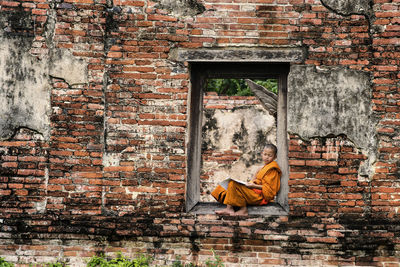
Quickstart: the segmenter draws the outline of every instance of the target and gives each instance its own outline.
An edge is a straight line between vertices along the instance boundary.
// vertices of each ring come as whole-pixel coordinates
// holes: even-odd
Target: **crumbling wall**
[[[72,56],[67,51],[59,50],[57,57],[52,57],[46,61],[46,59],[38,60],[30,54],[29,49],[32,41],[21,38],[12,38],[2,37],[0,51],[2,51],[0,62],[0,68],[2,71],[0,85],[3,89],[0,96],[1,116],[1,138],[6,139],[11,138],[19,128],[28,128],[41,134],[45,139],[49,139],[50,135],[50,120],[51,110],[50,106],[51,80],[51,76],[65,78],[70,84],[86,82],[84,64],[77,64],[80,60],[74,60]]]
[[[181,254],[181,261],[199,263],[212,256],[212,248],[228,266],[251,265],[389,265],[399,263],[399,159],[400,155],[399,104],[398,1],[266,1],[260,2],[188,1],[106,1],[78,0],[45,2],[8,0],[0,3],[0,101],[1,105],[0,178],[0,252],[7,260],[23,263],[44,262],[62,258],[74,266],[84,266],[85,259],[98,253],[112,254],[119,250],[130,257],[141,251],[153,256],[157,264],[170,264]],[[223,217],[185,212],[188,162],[189,101],[193,83],[190,65],[192,55],[204,55],[203,61],[220,62],[287,62],[291,64],[288,93],[289,212],[276,216],[252,215],[247,218]]]
[[[288,108],[290,111],[288,117],[288,128],[289,132],[296,133],[306,139],[318,136],[339,135],[345,135],[359,147],[367,150],[375,141],[373,134],[375,125],[372,119],[370,78],[368,73],[337,67],[331,68],[327,68],[311,66],[292,66],[289,79],[288,102]]]
[[[67,50],[49,47],[48,53],[39,58],[33,54],[34,40],[34,22],[31,13],[21,10],[14,12],[5,12],[0,21],[0,68],[1,72],[0,85],[2,89],[0,92],[0,111],[1,115],[0,124],[0,139],[6,139],[11,138],[19,128],[27,128],[37,132],[48,140],[50,136],[50,123],[51,109],[50,105],[51,89],[51,77],[58,77],[66,80],[70,85],[87,82],[86,64],[79,59],[75,59],[73,55]],[[51,26],[47,25],[47,33],[52,35]]]
[[[375,130],[377,121],[372,112],[370,75],[365,72],[348,69],[340,67],[329,67],[325,68],[312,66],[293,66],[289,78],[288,103],[288,107],[290,111],[288,115],[288,130],[289,132],[298,134],[301,138],[309,140],[316,137],[345,136],[368,157],[369,161],[360,168],[359,175],[368,176],[373,173],[372,166],[376,158],[376,139]]]
[[[47,62],[43,61],[37,60],[29,53],[29,49],[32,43],[32,38],[16,36],[6,36],[0,32],[0,98],[0,138],[4,140],[13,136],[18,128],[28,128],[40,133],[48,140],[50,133],[50,88],[49,79],[47,75]]]

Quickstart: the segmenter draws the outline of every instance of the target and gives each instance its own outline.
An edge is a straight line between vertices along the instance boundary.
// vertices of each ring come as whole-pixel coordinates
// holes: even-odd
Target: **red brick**
[[[306,160],[305,165],[308,166],[337,166],[338,164],[338,162],[336,161],[329,161],[313,160]]]

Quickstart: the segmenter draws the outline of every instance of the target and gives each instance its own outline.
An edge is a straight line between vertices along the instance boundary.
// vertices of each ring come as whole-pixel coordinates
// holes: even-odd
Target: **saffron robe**
[[[274,161],[266,165],[261,169],[257,173],[253,183],[257,184],[262,186],[262,189],[251,189],[244,185],[231,180],[228,185],[228,189],[226,191],[220,184],[215,188],[211,194],[217,201],[223,204],[228,205],[239,207],[243,207],[249,205],[264,205],[270,202],[273,202],[273,200],[280,188],[280,183],[281,171],[278,164]]]

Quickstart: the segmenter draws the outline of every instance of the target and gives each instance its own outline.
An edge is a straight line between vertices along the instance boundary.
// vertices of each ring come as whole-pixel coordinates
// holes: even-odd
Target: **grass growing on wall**
[[[87,267],[144,267],[157,266],[155,265],[151,265],[152,257],[145,255],[141,254],[137,257],[133,259],[130,259],[122,255],[122,253],[117,253],[116,257],[107,257],[104,255],[94,256],[90,258],[87,262]],[[192,263],[184,263],[178,258],[169,266],[174,267],[198,267],[202,266],[209,267],[225,267],[220,257],[213,251],[214,259],[207,259],[205,263],[200,265],[195,265]],[[58,261],[53,263],[31,264],[28,266],[33,267],[73,267],[62,261]],[[7,262],[4,258],[0,257],[0,267],[15,267],[12,263]]]
[[[140,255],[136,258],[134,259],[130,259],[123,256],[122,253],[117,253],[117,257],[113,258],[110,259],[105,257],[104,255],[100,256],[93,256],[90,260],[87,265],[87,267],[145,267],[150,266],[151,258],[151,257],[144,255]]]

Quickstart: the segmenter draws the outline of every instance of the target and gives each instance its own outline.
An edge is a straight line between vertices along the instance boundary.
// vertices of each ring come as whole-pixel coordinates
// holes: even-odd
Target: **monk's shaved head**
[[[265,145],[263,150],[268,149],[268,150],[272,150],[276,156],[277,152],[277,147],[273,144],[270,143]]]

